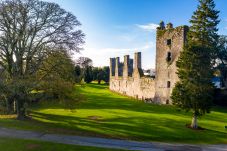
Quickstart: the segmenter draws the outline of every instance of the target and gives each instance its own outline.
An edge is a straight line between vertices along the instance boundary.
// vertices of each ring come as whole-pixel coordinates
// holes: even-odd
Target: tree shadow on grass
[[[191,115],[191,113],[187,113],[184,111],[178,109],[173,106],[167,105],[161,105],[149,104],[127,97],[116,94],[105,89],[108,89],[107,85],[103,84],[97,85],[99,84],[91,83],[86,85],[85,84],[85,88],[81,88],[79,91],[85,95],[87,99],[85,100],[87,101],[82,101],[78,106],[77,104],[77,109],[92,109],[96,110],[103,109],[109,110],[107,109],[118,109],[128,111],[140,112],[145,113],[169,114],[183,116],[181,115],[186,116]],[[39,106],[39,105],[35,108],[33,109],[62,109],[65,107],[64,106],[53,101],[49,103],[47,102],[43,104],[45,105]],[[219,107],[215,107],[214,111],[227,113],[227,109],[222,107],[219,111]]]
[[[186,128],[185,124],[190,122],[190,113],[186,113],[178,110],[173,106],[146,104],[127,97],[121,96],[108,91],[106,85],[89,84],[87,89],[82,89],[81,92],[87,95],[87,100],[81,103],[78,109],[86,109],[97,110],[97,114],[100,109],[106,110],[112,114],[116,114],[118,110],[125,110],[118,115],[113,118],[100,120],[92,120],[88,118],[77,117],[76,113],[71,116],[57,115],[40,113],[33,110],[31,115],[34,117],[33,122],[43,129],[45,129],[49,132],[59,132],[65,134],[70,134],[91,136],[95,136],[115,138],[131,139],[135,140],[158,141],[172,142],[205,143],[213,142],[214,143],[227,143],[226,137],[226,133],[221,132],[208,129],[204,131],[196,131]],[[62,105],[58,105],[54,104],[42,106],[44,108],[36,108],[38,109],[63,109]],[[143,113],[149,113],[151,117],[143,116],[139,116]],[[226,113],[227,109],[224,109],[219,111]],[[213,119],[213,115],[207,118],[210,120]],[[214,111],[219,112],[218,107]],[[134,116],[128,116],[133,112]],[[175,117],[168,117],[168,115],[172,116],[175,115]],[[151,114],[159,115],[161,116],[154,116]],[[88,90],[93,87],[95,89]],[[116,108],[117,110],[111,110]]]
[[[46,129],[50,132],[54,132],[62,131],[66,134],[72,134],[88,136],[95,136],[111,138],[130,139],[134,140],[153,141],[171,142],[202,143],[210,143],[208,142],[217,143],[227,143],[226,133],[222,133],[217,131],[212,130],[196,131],[189,129],[184,125],[187,121],[168,119],[167,118],[161,119],[157,117],[140,119],[139,117],[116,118],[106,119],[102,121],[98,121],[92,120],[88,118],[83,118],[79,117],[58,115],[47,114],[36,112],[31,113],[35,117],[34,121],[42,125],[44,124]],[[36,120],[41,118],[43,121]],[[43,122],[47,120],[49,122]]]

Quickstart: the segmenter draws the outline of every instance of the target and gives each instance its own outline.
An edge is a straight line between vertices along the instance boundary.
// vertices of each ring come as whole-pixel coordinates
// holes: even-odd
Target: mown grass
[[[43,131],[51,133],[59,133],[80,135],[93,136],[98,136],[112,138],[118,138],[135,140],[148,141],[174,142],[185,143],[208,144],[227,143],[227,131],[224,127],[227,123],[227,109],[225,108],[215,107],[210,114],[208,114],[199,119],[199,125],[206,130],[194,130],[188,129],[185,125],[191,122],[191,113],[186,113],[170,105],[161,105],[147,104],[109,91],[108,86],[104,85],[100,85],[92,83],[81,88],[80,91],[86,96],[87,100],[82,102],[75,110],[67,110],[60,104],[56,104],[56,102],[42,102],[32,108],[31,114],[34,119],[27,121],[18,121],[13,118],[0,118],[0,126],[13,127],[13,128]]]
[[[7,138],[0,137],[0,146],[1,150],[8,151],[117,151],[119,150],[109,149],[99,148],[93,147],[79,146],[73,145],[69,145],[56,143],[46,142],[34,140],[19,139]]]

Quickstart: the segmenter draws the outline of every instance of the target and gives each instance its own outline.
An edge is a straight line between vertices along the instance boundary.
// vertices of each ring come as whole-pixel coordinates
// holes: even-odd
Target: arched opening
[[[166,58],[167,62],[170,62],[172,60],[172,56],[171,52],[167,52],[167,57]]]
[[[170,88],[171,84],[170,81],[167,81],[167,88]]]

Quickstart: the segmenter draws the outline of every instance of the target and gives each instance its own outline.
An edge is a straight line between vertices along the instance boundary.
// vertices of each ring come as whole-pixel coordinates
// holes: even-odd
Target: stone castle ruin
[[[186,34],[188,30],[188,26],[181,26],[174,28],[172,24],[168,23],[165,28],[164,23],[160,23],[160,27],[157,28],[156,39],[156,73],[155,78],[144,76],[141,64],[141,52],[136,52],[134,55],[134,60],[130,59],[129,55],[124,56],[124,61],[122,64],[119,57],[114,58],[110,58],[110,80],[109,85],[110,90],[145,101],[157,103],[162,104],[171,104],[170,96],[175,84],[178,80],[176,62],[183,48],[186,41]]]

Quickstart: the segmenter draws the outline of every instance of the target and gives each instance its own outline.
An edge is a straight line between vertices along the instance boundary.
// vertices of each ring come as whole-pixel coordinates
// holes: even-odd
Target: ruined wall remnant
[[[180,51],[182,51],[186,41],[186,34],[188,30],[188,26],[182,26],[174,28],[172,24],[168,23],[165,28],[163,21],[157,29],[156,38],[156,74],[155,79],[150,78],[143,75],[141,55],[141,52],[136,52],[134,55],[134,61],[128,57],[129,55],[124,56],[124,63],[120,63],[119,57],[110,59],[110,90],[111,90],[133,97],[144,100],[151,100],[154,102],[162,104],[168,104],[172,102],[170,98],[172,90],[175,84],[179,80],[176,73],[177,71],[176,62],[180,54]]]
[[[151,78],[145,77],[143,77],[143,72],[141,66],[141,54],[140,52],[136,52],[134,58],[134,66],[133,64],[133,60],[129,58],[129,55],[124,56],[123,75],[124,76],[120,76],[116,74],[115,75],[110,77],[110,90],[115,91],[122,94],[133,97],[138,99],[145,100],[151,100],[154,96],[155,81]],[[117,56],[116,60],[115,73],[116,73],[118,68],[119,68],[117,64],[119,59]],[[110,73],[110,75],[113,75],[113,73]],[[109,71],[114,71],[112,70],[111,70]]]
[[[116,63],[115,58],[110,58],[110,68],[109,66],[110,70],[110,77],[115,76],[115,61]]]

